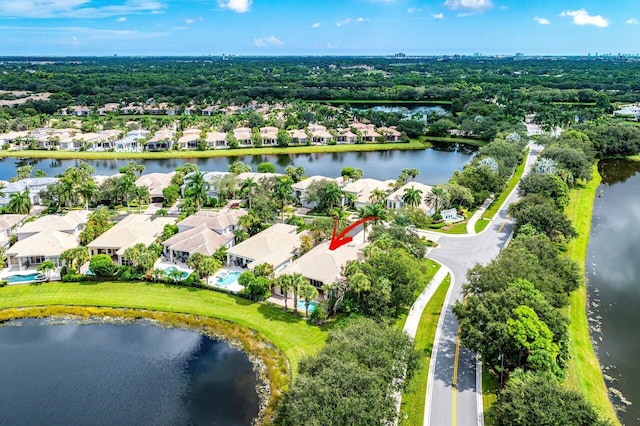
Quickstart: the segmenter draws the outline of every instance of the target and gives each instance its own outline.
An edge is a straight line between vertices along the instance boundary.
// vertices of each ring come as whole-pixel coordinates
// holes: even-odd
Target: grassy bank
[[[640,161],[640,155],[637,155],[629,157],[629,159],[636,161]]]
[[[350,105],[423,105],[451,105],[453,101],[447,100],[422,100],[418,101],[414,100],[358,100],[340,99],[338,100],[311,100],[307,102],[323,103],[335,105],[349,104]]]
[[[428,378],[430,360],[436,331],[439,318],[447,292],[451,283],[451,276],[448,274],[438,288],[426,306],[421,316],[415,341],[415,347],[419,352],[420,356],[419,363],[419,368],[403,394],[402,399],[401,411],[405,416],[401,423],[404,426],[423,425],[426,396],[426,386]]]
[[[515,187],[521,179],[525,169],[526,164],[526,160],[528,156],[529,150],[527,149],[521,163],[516,169],[512,176],[507,183],[505,188],[500,194],[491,204],[484,213],[482,217],[487,220],[491,220],[495,215]]]
[[[168,327],[183,328],[191,329],[211,337],[224,339],[241,345],[244,352],[259,366],[257,371],[262,381],[269,384],[269,396],[264,398],[259,417],[258,424],[271,423],[275,408],[290,380],[288,365],[284,355],[260,334],[254,332],[246,327],[239,326],[230,322],[218,319],[181,314],[132,309],[103,308],[68,306],[50,306],[48,307],[20,308],[12,308],[0,310],[0,322],[21,318],[73,317],[85,319],[90,318],[96,318],[101,319],[107,317],[134,320],[144,319],[154,321]]]
[[[476,146],[480,147],[484,146],[488,144],[488,142],[476,139],[459,137],[442,137],[426,136],[422,138],[426,142],[449,143],[458,143]]]
[[[155,311],[189,314],[226,320],[256,331],[267,338],[283,352],[289,361],[294,376],[301,357],[316,353],[323,345],[326,339],[326,331],[309,324],[305,320],[283,312],[281,308],[269,304],[252,302],[241,298],[211,291],[177,286],[157,284],[105,282],[107,283],[50,283],[38,285],[19,285],[0,288],[0,309],[25,307],[63,305],[145,309]]]
[[[116,152],[100,152],[48,150],[28,150],[14,151],[0,150],[0,158],[9,157],[30,158],[79,159],[158,159],[181,158],[185,159],[196,158],[223,157],[239,157],[253,155],[324,153],[357,152],[383,151],[390,150],[418,150],[427,148],[431,145],[413,138],[409,143],[359,144],[310,146],[278,147],[242,148],[199,151],[178,151],[172,150],[160,152],[132,152],[128,153]]]
[[[597,409],[602,416],[619,424],[614,408],[608,397],[607,388],[603,378],[600,365],[591,342],[586,310],[587,300],[586,286],[583,285],[571,295],[567,314],[570,320],[569,331],[570,344],[569,349],[570,360],[568,365],[567,376],[565,384],[568,388],[581,392]],[[579,186],[571,191],[570,203],[564,210],[578,232],[579,236],[567,245],[567,255],[580,265],[584,278],[584,270],[590,234],[593,205],[597,189],[601,179],[596,165],[593,169],[594,179],[583,186]]]

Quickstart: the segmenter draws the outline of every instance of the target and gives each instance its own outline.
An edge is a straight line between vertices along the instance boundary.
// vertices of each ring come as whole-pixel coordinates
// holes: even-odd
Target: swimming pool
[[[9,276],[5,278],[9,283],[26,283],[31,282],[42,281],[46,280],[46,276],[40,273],[35,272],[33,273],[21,275],[19,274]]]
[[[216,284],[221,286],[225,286],[237,283],[238,276],[242,273],[235,271],[231,271],[229,272],[224,273],[220,274],[223,276],[218,276],[216,279]]]
[[[183,280],[189,276],[189,272],[183,271],[177,268],[172,266],[173,267],[169,267],[164,270],[166,275],[169,276],[173,276],[174,271],[178,271],[182,274],[179,277],[179,279]]]
[[[305,305],[305,301],[304,299],[300,299],[299,301],[298,299],[297,307],[299,311],[305,312],[306,307]],[[311,301],[309,305],[308,312],[310,313],[314,311],[316,306],[316,302]]]

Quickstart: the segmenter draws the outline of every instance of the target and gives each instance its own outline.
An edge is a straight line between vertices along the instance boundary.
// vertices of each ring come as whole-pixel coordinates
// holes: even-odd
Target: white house
[[[388,180],[384,181],[368,178],[363,178],[352,182],[351,182],[344,186],[343,191],[349,194],[353,197],[353,206],[357,209],[373,204],[371,200],[371,195],[374,191],[379,190],[388,193],[395,183],[395,180]]]
[[[48,229],[77,236],[80,232],[84,230],[88,221],[88,217],[90,213],[88,210],[75,210],[63,215],[44,215],[31,222],[27,222],[15,231],[19,241],[23,240]]]
[[[233,209],[217,212],[203,210],[187,217],[178,223],[179,232],[183,232],[203,225],[221,235],[232,235],[239,226],[239,219],[247,214],[247,210]]]
[[[234,242],[234,238],[233,234],[222,235],[212,230],[205,224],[179,232],[163,242],[165,256],[172,262],[186,262],[193,253],[199,253],[208,256],[213,255],[216,251],[222,247],[232,248]]]
[[[39,195],[41,191],[45,189],[50,185],[57,182],[60,179],[49,177],[43,177],[41,178],[28,178],[10,183],[4,188],[0,189],[0,192],[4,193],[4,197],[0,197],[0,207],[4,207],[9,203],[11,194],[24,192],[25,190],[28,191],[31,203],[34,205],[40,204],[40,199]]]
[[[435,214],[435,204],[427,201],[424,199],[432,192],[432,187],[418,182],[409,182],[399,188],[388,196],[386,202],[387,204],[387,208],[396,210],[402,208],[405,204],[403,200],[403,196],[408,188],[420,191],[420,203],[418,207],[426,212],[430,216]]]
[[[312,135],[312,142],[315,144],[326,144],[333,140],[333,135],[329,132],[328,132],[326,127],[321,125],[315,124],[309,124],[309,130]]]
[[[16,229],[21,225],[26,217],[26,215],[14,214],[2,214],[0,217],[0,247],[7,248],[10,241],[11,235],[15,233]]]
[[[149,131],[145,130],[132,130],[125,135],[125,137],[115,141],[113,144],[116,152],[141,152],[143,149],[142,141],[144,141],[149,133]]]
[[[197,148],[202,132],[200,129],[188,129],[183,131],[183,135],[178,140],[178,146],[182,149],[193,149]]]
[[[227,253],[227,264],[245,267],[251,270],[256,266],[263,263],[267,263],[273,266],[275,271],[279,271],[291,262],[300,246],[301,242],[300,238],[303,233],[298,234],[296,226],[286,224],[278,223],[244,241],[229,249]]]
[[[295,130],[289,130],[288,132],[291,137],[291,144],[296,145],[303,145],[307,143],[307,141],[308,137],[306,132],[302,130],[298,129],[293,129]]]
[[[171,180],[175,173],[176,172],[171,172],[167,173],[155,173],[143,174],[135,181],[135,185],[141,187],[148,187],[150,197],[152,202],[162,202],[164,199],[163,190],[171,184]]]
[[[176,131],[172,129],[162,129],[157,131],[151,139],[146,143],[145,148],[149,150],[167,150],[171,148],[173,144],[176,135]]]
[[[308,190],[312,183],[320,181],[324,181],[337,182],[336,179],[318,175],[315,175],[302,180],[293,184],[292,183],[293,195],[294,199],[303,207],[308,208],[316,208],[316,203],[308,200],[306,196]]]
[[[243,147],[252,146],[252,138],[251,140],[252,133],[251,129],[245,127],[241,127],[233,130],[234,137],[237,139],[239,146]]]
[[[52,260],[57,267],[63,266],[60,260],[60,255],[67,250],[78,246],[77,236],[67,233],[48,229],[17,242],[7,250],[7,255],[9,268],[16,268],[20,270],[35,268],[46,260]]]
[[[227,137],[225,133],[217,131],[211,131],[206,134],[206,142],[209,148],[216,149],[228,148]]]

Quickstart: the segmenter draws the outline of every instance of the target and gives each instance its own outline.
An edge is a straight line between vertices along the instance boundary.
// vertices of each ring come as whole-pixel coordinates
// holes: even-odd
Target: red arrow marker
[[[339,219],[335,218],[334,223],[334,227],[331,242],[329,248],[330,250],[334,250],[352,241],[353,237],[349,236],[346,236],[346,234],[361,224],[365,223],[365,222],[379,219],[375,216],[369,216],[357,221],[343,230],[340,234],[336,236],[338,220]]]

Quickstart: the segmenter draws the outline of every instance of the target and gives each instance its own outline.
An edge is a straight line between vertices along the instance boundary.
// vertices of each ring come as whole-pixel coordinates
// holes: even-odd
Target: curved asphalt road
[[[434,426],[465,425],[483,425],[481,399],[478,394],[481,384],[476,381],[478,372],[475,354],[459,345],[458,338],[458,321],[452,310],[456,302],[462,299],[462,286],[466,281],[467,271],[477,263],[485,264],[492,260],[507,243],[511,237],[514,225],[507,215],[508,205],[517,200],[517,186],[486,229],[480,234],[468,236],[445,236],[438,234],[439,247],[431,251],[429,257],[447,266],[453,273],[453,285],[446,301],[439,324],[431,362],[426,404],[424,424]],[[525,171],[525,175],[535,162],[542,148],[531,143]]]

